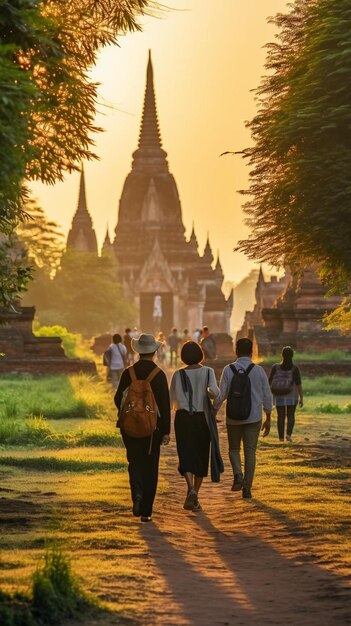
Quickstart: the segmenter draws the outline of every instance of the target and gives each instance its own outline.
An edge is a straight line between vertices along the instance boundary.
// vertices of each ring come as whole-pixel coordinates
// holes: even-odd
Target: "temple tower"
[[[226,301],[221,290],[220,267],[212,268],[214,259],[208,238],[203,257],[199,256],[194,226],[189,242],[185,237],[185,229],[182,219],[182,211],[176,182],[169,170],[167,155],[162,146],[156,103],[152,60],[149,52],[146,76],[146,85],[138,145],[133,155],[132,168],[125,181],[119,204],[118,221],[115,231],[116,236],[112,245],[118,264],[120,278],[126,296],[132,297],[141,315],[137,325],[145,331],[156,331],[153,315],[153,308],[156,296],[162,296],[162,330],[167,333],[173,325],[191,330],[208,322],[213,332],[229,332],[228,310],[232,308],[232,301]]]
[[[67,238],[67,247],[82,252],[89,252],[97,255],[98,253],[97,240],[95,231],[93,227],[92,219],[88,211],[87,207],[84,170],[82,165],[80,180],[80,184],[77,209],[72,221],[72,225]]]

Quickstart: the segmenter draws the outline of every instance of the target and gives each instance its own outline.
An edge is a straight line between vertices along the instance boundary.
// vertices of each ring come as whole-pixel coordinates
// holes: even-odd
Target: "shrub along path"
[[[73,570],[82,578],[84,587],[112,610],[110,614],[83,620],[85,625],[131,623],[147,626],[197,626],[289,624],[296,626],[331,626],[351,623],[350,606],[351,599],[349,558],[351,543],[349,518],[351,425],[344,415],[300,413],[294,446],[278,444],[274,426],[271,437],[260,443],[253,501],[246,501],[230,491],[231,479],[228,463],[221,484],[214,485],[207,481],[201,493],[203,511],[196,513],[183,511],[184,485],[178,474],[174,440],[163,452],[160,485],[152,524],[143,524],[131,517],[127,474],[123,468],[124,450],[110,447],[52,450],[2,450],[0,510],[2,561],[0,565],[0,587],[25,589],[37,557],[43,554],[48,538],[59,542],[72,559]],[[223,455],[226,461],[225,433],[222,423]]]

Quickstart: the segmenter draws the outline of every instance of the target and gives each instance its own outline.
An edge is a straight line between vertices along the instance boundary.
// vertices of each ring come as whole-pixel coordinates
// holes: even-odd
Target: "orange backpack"
[[[152,436],[157,426],[157,406],[151,386],[151,382],[161,369],[156,366],[145,380],[138,380],[133,365],[128,369],[131,377],[131,384],[127,389],[123,398],[119,415],[120,427],[127,435],[137,438]]]

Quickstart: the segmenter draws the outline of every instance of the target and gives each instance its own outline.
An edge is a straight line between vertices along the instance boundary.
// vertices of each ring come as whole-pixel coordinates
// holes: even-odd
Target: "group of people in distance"
[[[118,333],[113,335],[111,344],[104,353],[103,362],[108,368],[108,379],[111,383],[113,388],[117,389],[124,368],[134,363],[135,353],[132,348],[132,340],[138,338],[139,334],[135,326],[134,329],[126,328],[123,337]],[[166,357],[169,353],[169,363],[170,367],[177,367],[179,354],[179,351],[184,344],[191,340],[188,329],[184,329],[181,337],[178,333],[177,328],[173,327],[169,335],[166,339],[162,331],[158,332],[157,339],[159,346],[156,352],[156,358],[161,367],[166,366]],[[205,359],[213,359],[216,355],[216,342],[213,334],[211,334],[208,327],[204,326],[202,330],[196,329],[193,334],[193,341],[201,344]]]
[[[297,403],[303,404],[303,397],[300,371],[293,363],[293,349],[289,347],[283,349],[281,363],[274,365],[268,378],[263,368],[252,361],[252,341],[247,338],[239,339],[236,344],[236,360],[225,367],[218,386],[213,368],[203,365],[204,354],[198,342],[190,340],[183,344],[180,355],[184,366],[173,373],[169,390],[166,374],[154,361],[160,342],[152,334],[142,334],[137,338],[133,338],[131,344],[133,350],[140,358],[122,372],[115,396],[115,402],[118,412],[117,426],[120,430],[126,448],[133,509],[133,514],[145,522],[151,521],[154,501],[157,487],[160,447],[169,443],[171,428],[171,410],[175,411],[174,430],[179,461],[178,470],[186,482],[187,489],[183,508],[195,512],[200,510],[199,493],[204,477],[208,476],[209,460],[211,454],[211,479],[217,483],[224,468],[219,449],[216,416],[222,404],[226,401],[226,424],[230,462],[233,473],[232,491],[241,491],[244,499],[250,498],[256,463],[256,450],[260,431],[266,436],[270,433],[273,398],[277,409],[279,439],[291,441]],[[241,446],[244,453],[244,464],[241,459]],[[262,409],[266,416],[262,421]]]

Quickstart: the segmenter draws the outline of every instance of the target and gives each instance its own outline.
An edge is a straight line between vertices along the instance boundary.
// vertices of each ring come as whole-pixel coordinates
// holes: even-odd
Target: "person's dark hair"
[[[121,342],[122,340],[122,338],[120,334],[117,333],[113,335],[112,340],[114,344],[117,344]]]
[[[183,346],[181,350],[181,360],[187,365],[192,365],[199,364],[204,358],[204,354],[201,348],[197,342],[191,341],[187,341]]]
[[[287,346],[282,349],[282,354],[281,352],[282,359],[281,364],[285,366],[291,366],[293,363],[294,349],[289,346]]]
[[[205,332],[209,330],[209,327],[207,326],[203,326],[203,332]]]
[[[172,328],[172,333],[176,333],[177,332],[177,328],[175,327]]]
[[[243,356],[250,356],[252,355],[253,347],[252,341],[248,338],[240,338],[236,343],[236,353],[238,357]]]
[[[125,331],[125,333],[127,333],[131,332],[131,329],[130,328],[126,328]]]
[[[184,334],[188,334],[188,332],[189,332],[187,328],[186,327],[183,331]]]

